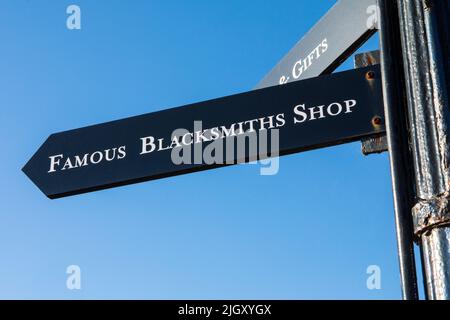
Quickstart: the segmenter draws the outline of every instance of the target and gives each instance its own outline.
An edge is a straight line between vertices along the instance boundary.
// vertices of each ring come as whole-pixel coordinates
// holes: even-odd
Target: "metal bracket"
[[[388,147],[387,138],[385,134],[380,134],[379,136],[373,137],[365,138],[361,140],[361,147],[363,155],[368,155],[378,153],[382,153],[388,151]],[[360,68],[378,64],[380,63],[380,53],[379,49],[374,51],[366,52],[354,55],[354,68]]]
[[[371,137],[362,139],[361,142],[361,148],[362,152],[365,156],[378,153],[379,154],[388,151],[387,138],[385,134],[383,134],[376,137]]]

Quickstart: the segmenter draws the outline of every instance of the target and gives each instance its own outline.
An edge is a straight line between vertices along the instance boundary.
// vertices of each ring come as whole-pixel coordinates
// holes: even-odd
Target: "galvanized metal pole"
[[[381,52],[381,66],[383,82],[383,90],[385,106],[385,117],[391,172],[394,203],[396,228],[402,292],[403,300],[418,300],[417,281],[414,254],[414,236],[411,212],[414,196],[414,177],[412,167],[411,153],[409,148],[407,127],[408,123],[406,108],[406,97],[403,64],[400,40],[400,31],[397,6],[394,0],[378,0],[380,15],[380,24],[379,28]]]
[[[421,246],[426,298],[431,299],[450,299],[450,143],[450,105],[449,101],[450,85],[450,24],[450,0],[398,0],[400,26],[408,102],[408,113],[411,145],[413,154],[416,185],[416,203],[413,210],[414,229],[417,241]]]

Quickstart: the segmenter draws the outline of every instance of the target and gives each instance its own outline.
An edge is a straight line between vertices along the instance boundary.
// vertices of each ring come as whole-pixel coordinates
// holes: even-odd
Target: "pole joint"
[[[413,217],[415,239],[418,243],[422,235],[430,231],[435,228],[450,225],[450,191],[448,191],[443,194],[436,196],[426,200],[421,199],[412,209]]]

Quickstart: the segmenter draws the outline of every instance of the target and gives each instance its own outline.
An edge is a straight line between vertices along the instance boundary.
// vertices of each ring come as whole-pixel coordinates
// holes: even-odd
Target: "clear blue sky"
[[[242,165],[134,185],[57,200],[48,200],[20,170],[50,133],[61,131],[250,90],[265,74],[333,4],[333,0],[311,1],[222,1],[16,0],[1,0],[0,21],[1,56],[0,63],[0,146],[1,154],[0,189],[0,298],[84,299],[88,298],[159,299],[317,299],[399,299],[400,292],[388,155],[362,156],[359,142],[280,158],[280,172],[274,176],[260,176],[258,166]],[[369,291],[366,287],[366,267],[379,264],[382,271],[382,290]],[[66,7],[71,4],[80,5],[82,13],[82,30],[66,29]],[[82,271],[82,290],[66,289],[66,266],[79,265]],[[375,36],[361,50],[378,49],[378,41]],[[347,61],[340,70],[352,69],[352,61]]]

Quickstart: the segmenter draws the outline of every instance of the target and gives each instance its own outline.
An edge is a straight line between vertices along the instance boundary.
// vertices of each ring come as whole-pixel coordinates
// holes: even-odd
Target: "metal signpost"
[[[427,299],[450,299],[450,218],[449,193],[450,189],[449,176],[449,145],[450,107],[449,103],[450,73],[450,38],[449,34],[450,0],[379,0],[381,23],[380,34],[382,54],[382,66],[387,132],[391,161],[391,167],[396,215],[401,266],[406,268],[401,270],[404,299],[417,299],[417,290],[414,286],[415,274],[413,267],[413,251],[410,238],[414,235],[421,250],[425,295]]]
[[[254,91],[55,134],[51,135],[22,169],[45,195],[51,199],[139,182],[315,149],[363,139],[365,153],[385,151],[387,141],[390,159],[403,299],[418,299],[413,240],[420,246],[426,299],[450,299],[450,47],[450,0],[339,0],[329,11],[261,81]],[[377,30],[367,19],[377,11],[379,20],[381,67],[364,62],[356,63],[370,66],[327,76]],[[357,57],[363,60],[371,54]]]
[[[383,84],[388,144],[392,181],[398,251],[401,283],[403,298],[409,300],[418,300],[418,293],[414,249],[414,244],[411,209],[413,205],[414,193],[414,181],[412,169],[407,126],[405,90],[404,85],[405,81],[401,55],[400,28],[398,23],[397,12],[395,1],[385,0],[379,2],[380,16],[380,28],[381,66],[383,73]]]
[[[450,167],[450,47],[450,0],[409,0],[397,2],[405,77],[407,104],[407,115],[409,130],[409,139],[413,162],[415,181],[415,202],[412,210],[415,235],[422,252],[422,261],[426,295],[428,299],[450,299]]]

